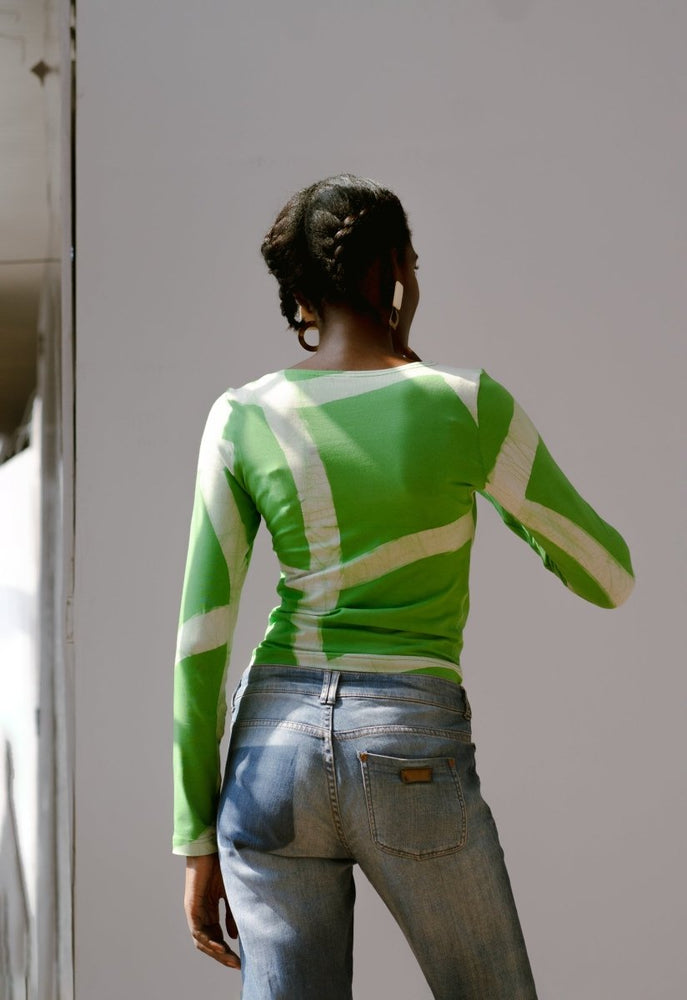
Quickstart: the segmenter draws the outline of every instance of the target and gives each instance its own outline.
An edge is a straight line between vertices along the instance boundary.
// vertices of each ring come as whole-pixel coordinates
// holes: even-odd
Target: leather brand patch
[[[401,780],[405,783],[427,783],[433,781],[433,767],[408,767],[400,770],[400,774]]]

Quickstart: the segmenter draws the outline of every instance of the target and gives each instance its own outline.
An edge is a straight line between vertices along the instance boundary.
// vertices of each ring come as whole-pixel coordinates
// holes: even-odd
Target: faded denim
[[[354,884],[353,865],[358,864],[398,921],[437,1000],[536,1000],[535,987],[493,815],[481,796],[471,732],[471,711],[463,686],[428,675],[359,673],[260,665],[246,671],[232,698],[232,732],[218,815],[218,836],[223,877],[239,931],[243,981],[242,1000],[351,1000]]]

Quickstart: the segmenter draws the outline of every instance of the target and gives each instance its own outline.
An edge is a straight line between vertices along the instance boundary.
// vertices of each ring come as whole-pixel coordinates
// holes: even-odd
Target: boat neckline
[[[281,369],[281,374],[292,373],[303,373],[309,375],[329,375],[352,376],[370,376],[390,372],[423,366],[431,366],[435,362],[427,361],[416,361],[394,366],[388,366],[384,368],[372,369],[314,369],[294,367]]]

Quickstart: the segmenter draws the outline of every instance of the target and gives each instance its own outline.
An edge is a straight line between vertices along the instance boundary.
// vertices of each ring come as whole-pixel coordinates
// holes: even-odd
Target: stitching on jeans
[[[295,680],[293,684],[282,685],[268,684],[261,680],[258,682],[252,682],[254,686],[246,689],[245,696],[252,695],[259,695],[265,693],[283,693],[312,694],[312,697],[319,701],[319,692],[311,691],[311,681],[307,685],[309,690],[303,693],[300,680]]]
[[[350,740],[366,736],[400,733],[435,736],[467,743],[471,743],[471,732],[425,727],[397,725],[386,725],[384,726],[368,726],[353,730],[337,731],[335,735],[337,739]]]
[[[338,795],[334,746],[335,742],[334,727],[334,704],[330,703],[324,706],[328,722],[325,738],[323,758],[331,812],[333,824],[341,843],[351,856],[353,855],[344,831]]]
[[[310,735],[323,740],[327,732],[323,729],[306,723],[300,723],[287,720],[255,719],[241,720],[234,724],[234,729],[237,730],[244,728],[257,728],[261,727],[270,728],[282,728],[300,732]]]
[[[461,782],[454,761],[448,761],[450,772],[453,780],[461,810],[461,831],[458,843],[450,846],[429,851],[415,852],[389,846],[380,841],[377,826],[370,780],[371,774],[367,764],[367,754],[358,754],[359,760],[361,765],[369,824],[373,842],[378,849],[388,854],[416,861],[422,861],[457,853],[465,848],[468,839],[467,820],[467,811]]]
[[[466,713],[462,708],[457,708],[447,705],[444,701],[418,697],[408,697],[391,694],[380,693],[370,694],[359,691],[348,691],[340,689],[336,695],[341,698],[350,698],[382,701],[388,704],[398,702],[426,705],[437,707],[465,718],[470,718],[471,714]],[[243,694],[243,698],[260,695],[264,693],[283,693],[305,695],[310,694],[315,701],[319,702],[319,694],[313,690],[304,692],[297,681],[292,685],[276,685],[266,684],[261,681],[259,688],[253,689],[247,688]],[[450,685],[454,682],[444,682]]]
[[[340,697],[356,698],[382,701],[389,703],[401,702],[438,707],[462,716],[464,715],[463,709],[453,707],[440,700],[436,701],[431,699],[420,697],[407,697],[402,695],[381,693],[370,694],[359,692],[344,691],[340,692]]]

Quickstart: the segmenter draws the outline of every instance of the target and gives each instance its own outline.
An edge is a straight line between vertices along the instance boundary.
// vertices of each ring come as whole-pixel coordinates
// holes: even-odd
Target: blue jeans
[[[463,686],[428,675],[355,673],[276,666],[256,666],[246,671],[232,698],[232,732],[218,815],[218,837],[223,878],[239,931],[244,1000],[351,1000],[354,885],[353,866],[358,864],[400,925],[437,1000],[537,1000],[534,983],[493,816],[481,795],[471,734],[471,711]]]

